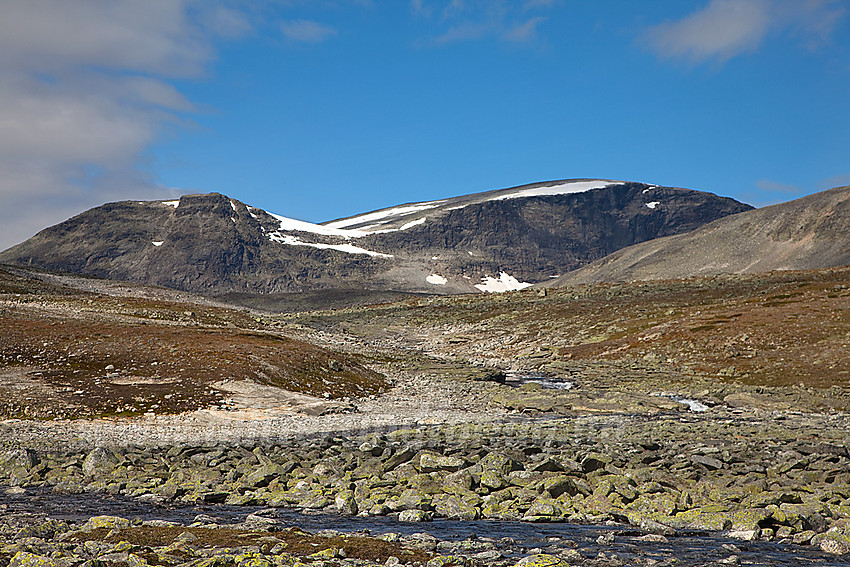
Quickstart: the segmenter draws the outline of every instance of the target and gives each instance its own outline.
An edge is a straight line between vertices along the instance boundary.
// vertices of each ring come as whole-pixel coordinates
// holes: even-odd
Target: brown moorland
[[[0,416],[37,418],[137,415],[150,411],[158,413],[177,413],[210,407],[222,402],[223,393],[212,385],[224,380],[247,381],[315,396],[334,399],[382,391],[388,386],[382,376],[364,366],[355,356],[334,352],[288,336],[249,313],[234,309],[143,298],[109,296],[77,290],[5,270],[0,273]]]
[[[433,352],[483,363],[506,363],[527,369],[545,370],[564,365],[594,362],[638,365],[648,363],[674,377],[759,386],[801,386],[820,389],[850,387],[850,267],[810,271],[783,271],[760,274],[716,276],[678,280],[576,286],[544,290],[530,289],[514,293],[409,300],[404,302],[328,312],[292,315],[285,319],[320,329],[342,328],[361,337],[382,338]]]

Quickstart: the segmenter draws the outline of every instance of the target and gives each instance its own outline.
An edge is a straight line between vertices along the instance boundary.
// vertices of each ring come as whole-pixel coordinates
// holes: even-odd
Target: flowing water
[[[589,526],[559,523],[535,524],[518,522],[437,520],[426,523],[402,523],[391,517],[352,517],[323,514],[302,514],[291,510],[217,505],[157,505],[121,498],[88,494],[78,495],[56,495],[46,492],[30,491],[24,494],[0,494],[0,504],[7,514],[34,513],[78,524],[95,515],[112,515],[141,520],[164,520],[187,525],[197,520],[225,525],[243,522],[252,514],[275,520],[278,527],[298,527],[312,532],[331,531],[377,535],[392,532],[406,536],[426,533],[444,542],[467,542],[472,550],[477,542],[493,543],[504,557],[519,557],[539,552],[560,552],[572,548],[588,559],[616,558],[628,565],[650,565],[654,560],[664,565],[699,566],[711,563],[762,566],[850,566],[850,556],[837,557],[826,554],[816,548],[769,542],[741,542],[713,534],[684,533],[656,543],[639,539],[641,534],[629,526]],[[451,547],[442,544],[438,549]]]

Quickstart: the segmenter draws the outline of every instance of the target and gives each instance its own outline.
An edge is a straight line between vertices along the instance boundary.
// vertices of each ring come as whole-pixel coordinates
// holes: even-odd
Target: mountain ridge
[[[740,274],[784,270],[809,270],[850,265],[850,186],[835,188],[783,203],[743,212],[716,220],[690,232],[632,245],[556,279],[550,285],[564,285],[659,279],[674,279],[731,273]]]
[[[437,200],[399,205],[321,224],[309,223],[270,213],[220,194],[187,195],[172,201],[127,201],[104,204],[44,230],[27,241],[0,253],[0,262],[154,284],[200,293],[277,293],[346,288],[446,294],[519,289],[574,269],[633,243],[690,230],[721,217],[752,208],[735,200],[703,192],[639,183],[604,180],[576,179],[543,182]]]

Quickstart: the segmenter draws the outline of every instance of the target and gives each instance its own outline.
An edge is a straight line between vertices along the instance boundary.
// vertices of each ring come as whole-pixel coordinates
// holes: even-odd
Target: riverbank
[[[77,436],[100,432],[101,437],[88,437],[88,446],[36,447],[37,435],[0,456],[0,482],[19,490],[46,490],[54,494],[111,494],[162,505],[222,504],[265,507],[366,517],[392,517],[408,522],[426,522],[432,519],[619,524],[644,534],[672,537],[690,531],[720,533],[740,541],[768,541],[813,546],[834,554],[850,553],[850,460],[844,435],[850,425],[849,415],[713,408],[707,412],[554,416],[531,418],[501,413],[500,423],[473,422],[435,423],[417,422],[413,428],[367,420],[367,414],[348,414],[259,422],[240,422],[206,431],[224,436],[207,445],[175,428],[169,435],[140,445],[128,432],[145,435],[144,426],[131,422],[73,423]],[[4,439],[10,430],[57,432],[65,423],[5,423]],[[103,443],[123,437],[123,443]],[[380,431],[367,431],[369,423]]]

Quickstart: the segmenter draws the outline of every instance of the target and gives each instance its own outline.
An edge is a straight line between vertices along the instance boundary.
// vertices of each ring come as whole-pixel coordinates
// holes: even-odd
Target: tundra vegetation
[[[640,542],[674,541],[685,534],[719,534],[747,542],[772,541],[842,554],[850,552],[850,455],[847,442],[850,365],[850,268],[556,288],[472,296],[410,297],[384,304],[283,314],[248,310],[171,290],[9,268],[0,269],[0,480],[9,498],[105,494],[155,506],[230,505],[253,511],[238,523],[222,524],[203,518],[184,523],[112,516],[63,521],[36,510],[9,512],[0,521],[2,566],[200,565],[221,566],[422,564],[551,565],[674,564],[677,559],[640,557]],[[636,538],[632,557],[621,559],[562,540],[537,553],[485,538],[448,542],[419,535],[306,533],[274,517],[279,509],[369,517],[392,516],[411,523],[437,519],[607,524]]]

